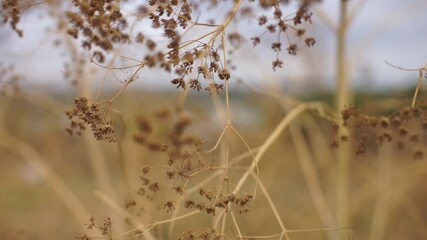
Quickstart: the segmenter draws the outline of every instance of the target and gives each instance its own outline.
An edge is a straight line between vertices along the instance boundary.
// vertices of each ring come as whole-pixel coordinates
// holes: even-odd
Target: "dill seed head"
[[[258,23],[260,26],[265,25],[268,21],[267,17],[264,15],[260,16],[258,19]]]
[[[20,84],[24,79],[24,77],[17,73],[15,67],[12,65],[6,65],[0,62],[0,95],[3,96],[7,96],[12,97],[18,95],[20,92]]]
[[[382,128],[388,128],[390,123],[389,124],[389,119],[382,117],[380,120],[380,124]]]
[[[111,121],[110,116],[111,107],[109,103],[104,103],[102,104],[94,102],[90,102],[87,98],[83,97],[79,97],[74,100],[75,108],[65,113],[70,120],[70,127],[66,130],[71,134],[76,131],[78,135],[79,134],[86,129],[83,124],[90,125],[90,129],[94,136],[98,140],[107,140],[111,142],[115,142],[114,133],[114,129]]]
[[[416,150],[418,151],[414,152],[413,157],[414,160],[421,160],[423,158],[423,154],[424,155],[422,150]]]
[[[276,68],[282,68],[283,64],[283,62],[281,60],[277,59],[276,60],[272,62],[273,69],[275,72]]]
[[[142,116],[138,116],[136,119],[137,126],[139,131],[144,134],[150,134],[152,132],[152,128],[151,124],[148,119],[147,119]]]
[[[18,23],[19,23],[21,14],[21,8],[19,5],[19,0],[3,0],[1,4],[2,12],[1,14],[3,18],[3,23],[9,23],[13,30],[17,33],[19,37],[23,37],[23,31],[17,27]]]
[[[305,39],[305,42],[307,47],[311,47],[315,45],[314,44],[316,43],[316,40],[314,38],[310,37],[309,37]]]
[[[296,44],[290,44],[287,49],[288,53],[291,55],[296,55],[298,51],[298,48]]]
[[[274,44],[273,42],[271,48],[276,52],[282,51],[281,50],[281,43],[279,42],[275,42]]]
[[[166,210],[166,212],[171,212],[175,210],[175,207],[174,202],[170,201],[168,201],[164,203],[162,207],[162,208]]]
[[[152,141],[148,141],[147,143],[146,141],[146,145],[149,150],[156,152],[162,152],[160,151],[164,150],[164,144],[157,142]]]
[[[134,135],[133,138],[134,141],[140,144],[144,144],[146,140],[146,137],[142,135],[138,134],[136,135]]]
[[[413,143],[418,143],[420,140],[420,138],[418,134],[415,134],[410,136],[410,141]]]
[[[160,190],[160,187],[158,182],[153,182],[155,183],[151,183],[149,186],[149,190],[155,193],[156,192]]]
[[[253,45],[254,46],[258,45],[261,41],[259,37],[253,37],[251,38]]]
[[[396,146],[399,151],[400,149],[400,151],[404,149],[405,148],[405,144],[401,141],[398,141]]]
[[[398,132],[400,136],[401,137],[402,137],[406,136],[408,132],[407,131],[405,128],[400,128],[398,131]]]

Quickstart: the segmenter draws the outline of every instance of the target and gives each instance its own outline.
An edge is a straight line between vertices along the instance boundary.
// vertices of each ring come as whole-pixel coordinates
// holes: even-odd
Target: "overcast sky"
[[[384,60],[403,67],[412,68],[421,68],[427,63],[427,5],[427,0],[350,0],[349,13],[358,13],[353,20],[348,36],[348,51],[350,59],[349,68],[351,72],[350,78],[354,86],[368,89],[406,86],[415,84],[418,73],[400,71],[385,64]],[[283,56],[285,67],[275,72],[271,71],[271,63],[275,54],[269,50],[269,46],[258,47],[253,51],[250,41],[236,52],[236,57],[240,57],[238,68],[234,75],[252,84],[262,84],[267,80],[276,80],[283,88],[294,89],[303,88],[308,85],[333,86],[335,71],[334,67],[335,47],[335,39],[333,29],[337,24],[338,12],[338,0],[325,0],[317,6],[315,12],[314,24],[308,32],[316,37],[317,42],[314,49],[302,49],[298,57]],[[61,57],[61,51],[54,49],[51,44],[53,40],[44,34],[46,28],[50,23],[48,17],[44,17],[39,14],[24,16],[21,27],[26,35],[21,39],[5,25],[0,25],[0,61],[7,64],[14,64],[17,69],[26,76],[26,82],[41,86],[50,85],[68,85],[62,80],[63,64]],[[170,84],[151,83],[147,81],[144,86],[163,86],[171,88]],[[242,26],[249,31],[255,31],[253,25]]]

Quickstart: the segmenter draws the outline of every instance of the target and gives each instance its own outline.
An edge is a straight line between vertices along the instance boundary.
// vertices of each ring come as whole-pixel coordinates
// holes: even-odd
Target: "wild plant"
[[[234,74],[239,65],[232,57],[242,44],[250,42],[253,47],[268,45],[273,56],[269,63],[274,72],[286,67],[285,56],[296,56],[303,47],[315,47],[316,39],[310,35],[309,25],[313,24],[311,7],[321,1],[315,0],[298,1],[294,12],[288,13],[292,1],[268,0],[201,1],[179,0],[117,1],[110,0],[36,1],[2,0],[2,18],[21,37],[25,37],[25,29],[19,26],[22,16],[43,4],[57,24],[55,33],[70,50],[70,63],[65,66],[64,74],[79,90],[79,96],[74,98],[74,108],[64,112],[70,123],[64,130],[71,136],[81,136],[93,154],[90,159],[95,177],[99,185],[95,192],[96,199],[109,207],[105,218],[99,218],[85,209],[77,198],[42,161],[35,160],[35,165],[44,170],[46,180],[51,182],[58,195],[72,196],[63,200],[78,220],[86,218],[86,223],[80,222],[83,229],[77,239],[159,239],[163,238],[184,239],[269,238],[292,239],[299,234],[318,232],[330,239],[345,239],[353,239],[349,191],[352,160],[381,151],[379,161],[387,174],[387,158],[395,151],[414,160],[423,160],[427,128],[427,114],[423,103],[416,101],[426,69],[420,67],[418,83],[411,105],[380,116],[370,116],[354,105],[350,99],[346,73],[345,36],[347,28],[346,1],[341,1],[341,16],[337,34],[337,90],[334,108],[321,101],[303,102],[284,95],[280,92],[248,88],[251,94],[274,99],[282,113],[280,120],[256,147],[233,120],[231,84],[238,81]],[[296,158],[301,166],[302,174],[319,220],[317,226],[288,228],[279,202],[272,197],[274,193],[265,182],[263,172],[269,151],[281,138],[288,129]],[[147,71],[167,75],[169,81],[179,94],[177,100],[166,107],[151,103],[153,111],[139,111],[128,122],[119,103],[138,81],[151,81],[144,76]],[[188,106],[191,95],[201,91],[210,97],[215,111],[222,124],[213,141],[195,126],[198,120]],[[329,170],[336,179],[333,193],[337,195],[334,204],[330,203],[311,150],[323,142],[309,137],[329,135],[328,144],[321,149],[337,159]],[[380,207],[388,201],[378,197],[373,223],[382,227],[372,231],[373,239],[380,239],[384,231],[387,210]],[[93,91],[87,82],[91,77],[115,81],[121,85],[113,94]],[[109,170],[105,159],[93,139],[105,142],[109,148],[117,147],[117,161],[114,165],[119,173]],[[248,21],[262,32],[252,37],[252,32],[239,31],[240,23]],[[270,228],[256,227],[257,220],[252,211],[275,224]],[[132,159],[132,152],[124,150],[134,144],[144,157],[136,163]],[[382,185],[390,188],[390,175],[384,174],[380,180]],[[27,150],[27,145],[17,140],[15,145]],[[327,128],[331,134],[322,134],[320,128]],[[6,74],[0,68],[0,83]],[[12,76],[10,82],[15,83],[19,78]],[[3,146],[12,147],[5,142],[0,142]],[[95,74],[90,73],[94,66]],[[117,186],[125,188],[118,191]]]

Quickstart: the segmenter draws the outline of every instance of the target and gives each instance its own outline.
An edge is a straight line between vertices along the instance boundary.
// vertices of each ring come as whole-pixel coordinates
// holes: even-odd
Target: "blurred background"
[[[73,137],[65,130],[70,124],[65,112],[73,108],[75,96],[88,96],[90,100],[110,99],[123,85],[123,80],[133,75],[131,70],[106,70],[90,62],[90,55],[79,48],[79,43],[67,40],[66,34],[57,30],[58,17],[52,7],[36,6],[22,15],[18,26],[25,32],[22,39],[6,23],[0,26],[0,162],[0,239],[72,239],[85,233],[100,236],[87,230],[90,217],[94,217],[101,226],[106,218],[112,217],[114,239],[142,239],[150,237],[121,234],[135,227],[132,218],[114,208],[109,199],[143,222],[154,222],[173,217],[159,207],[171,193],[169,188],[152,200],[139,196],[141,169],[152,161],[166,161],[165,156],[133,141],[138,129],[137,117],[149,118],[158,141],[166,141],[168,131],[183,114],[192,121],[186,132],[204,140],[206,149],[214,147],[224,127],[225,92],[214,98],[207,92],[193,91],[183,97],[182,90],[170,84],[171,76],[155,69],[142,70],[138,78],[114,104],[113,120],[119,142],[95,141],[89,131]],[[267,189],[285,226],[290,229],[326,229],[330,230],[289,233],[290,239],[421,239],[427,239],[427,218],[425,182],[427,175],[427,165],[423,151],[426,145],[424,114],[404,124],[407,135],[399,135],[401,129],[390,130],[394,140],[386,147],[371,139],[366,144],[364,154],[351,154],[349,200],[350,229],[335,229],[337,150],[331,146],[336,142],[350,145],[353,153],[357,152],[362,136],[346,143],[335,133],[333,124],[316,111],[309,111],[295,118],[289,129],[284,130],[265,154],[259,164],[260,178]],[[280,52],[284,67],[273,71],[271,63],[276,57],[268,42],[253,47],[250,37],[262,34],[264,29],[255,27],[258,19],[246,19],[230,25],[228,31],[238,30],[248,34],[240,46],[230,53],[233,78],[230,82],[230,106],[233,125],[246,142],[236,134],[230,134],[229,146],[232,159],[247,154],[246,143],[255,152],[269,138],[286,115],[301,102],[318,102],[330,106],[334,105],[336,74],[336,35],[339,19],[339,1],[326,0],[313,6],[313,24],[305,26],[308,34],[316,39],[315,47],[307,48],[301,43],[297,57]],[[385,61],[404,68],[419,69],[427,64],[427,29],[426,0],[403,1],[393,0],[349,0],[348,5],[347,72],[354,103],[369,118],[392,120],[410,106],[418,77],[418,71],[403,71],[389,65]],[[274,235],[281,231],[265,195],[258,193],[259,197],[249,204],[250,212],[236,216],[243,235]],[[195,230],[212,225],[211,215],[200,214],[175,223],[172,229],[168,222],[152,229],[154,239],[177,239],[190,227]],[[236,184],[242,173],[238,168],[248,168],[253,162],[248,156],[238,161],[230,177],[232,184]],[[145,55],[137,45],[128,45],[114,53],[138,59]],[[147,31],[158,44],[165,43],[161,31],[149,30],[149,21],[133,27]],[[222,160],[226,145],[221,142],[220,149],[204,157],[212,164]],[[134,2],[123,2],[124,15],[133,16]],[[383,133],[360,128],[354,130],[374,137]],[[167,111],[170,117],[163,121],[156,119],[156,113]],[[198,17],[203,20],[217,16],[215,11]],[[251,193],[255,184],[253,179],[243,189]],[[233,238],[237,230],[230,226],[225,232]],[[119,58],[115,63],[120,66],[133,61]],[[424,102],[425,95],[422,86],[417,101]],[[295,12],[297,3],[293,1],[286,11]],[[231,2],[223,1],[222,7],[231,7]],[[396,148],[401,143],[405,145],[403,152]],[[161,183],[170,187],[174,182]],[[265,36],[271,41],[275,36]],[[396,135],[403,139],[394,141]]]

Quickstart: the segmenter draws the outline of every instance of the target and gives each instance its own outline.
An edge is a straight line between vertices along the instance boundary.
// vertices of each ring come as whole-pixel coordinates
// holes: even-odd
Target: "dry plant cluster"
[[[345,108],[332,109],[326,102],[302,102],[270,92],[259,90],[254,91],[278,102],[285,115],[258,147],[253,147],[232,119],[229,83],[235,80],[233,73],[239,62],[233,62],[233,52],[246,42],[252,43],[253,47],[264,44],[268,45],[273,56],[271,66],[274,71],[287,66],[283,60],[286,55],[295,56],[302,46],[313,47],[317,41],[309,33],[308,25],[313,23],[310,7],[320,0],[298,0],[296,12],[288,14],[287,9],[292,2],[287,0],[238,0],[228,1],[206,0],[151,0],[147,1],[117,0],[79,0],[65,1],[1,0],[2,23],[8,24],[20,37],[25,37],[25,30],[18,25],[24,15],[43,5],[57,24],[56,33],[59,40],[55,44],[71,48],[71,62],[65,66],[64,77],[72,78],[81,95],[74,99],[74,108],[65,112],[70,124],[65,130],[71,135],[79,135],[91,144],[85,131],[89,130],[93,138],[118,148],[122,182],[130,181],[136,173],[138,180],[136,186],[127,187],[124,196],[113,196],[108,183],[118,176],[107,178],[102,161],[93,162],[97,180],[102,187],[94,194],[111,209],[103,220],[82,210],[77,200],[64,200],[69,208],[89,220],[77,239],[159,239],[164,238],[188,240],[195,239],[242,239],[265,238],[292,239],[291,233],[321,232],[330,239],[335,239],[334,233],[338,232],[342,239],[353,239],[347,215],[339,212],[344,219],[335,220],[328,208],[316,171],[306,154],[312,146],[297,120],[314,119],[333,125],[334,137],[328,140],[330,147],[324,151],[341,151],[338,156],[357,159],[381,150],[384,144],[413,160],[422,160],[425,156],[424,147],[427,142],[427,112],[422,104],[416,104],[417,89],[412,106],[403,108],[388,115],[370,116],[348,102]],[[300,158],[306,182],[322,225],[307,229],[288,229],[283,222],[282,215],[263,180],[262,158],[288,127],[294,140],[296,155]],[[137,114],[132,121],[126,121],[123,109],[117,108],[126,91],[149,68],[169,75],[171,84],[181,91],[178,100],[164,108],[156,107],[154,111]],[[187,100],[192,92],[206,90],[223,124],[214,141],[207,141],[202,131],[195,132],[197,123],[192,112],[186,109]],[[120,79],[121,88],[109,97],[94,96],[87,93],[87,64],[108,75],[115,76],[117,72],[131,72],[125,79]],[[279,226],[274,233],[254,232],[241,223],[252,210],[267,215],[267,210],[274,216],[269,219]],[[13,69],[0,64],[0,85],[2,93],[19,92],[16,83],[22,78],[12,73]],[[130,141],[146,154],[140,162],[142,166],[130,174],[126,168],[126,145]],[[248,20],[260,29],[261,33],[255,36],[233,30],[230,26]],[[196,229],[190,225],[177,227],[180,221],[189,219],[205,226]],[[127,46],[138,52],[136,58],[126,51]],[[346,155],[344,145],[350,146],[354,154]],[[264,206],[255,205],[256,198],[264,199]],[[52,185],[60,193],[64,193],[66,188]],[[49,168],[38,161],[39,170]],[[54,174],[47,174],[46,179],[56,179]],[[162,41],[156,40],[156,33],[161,33]],[[425,69],[420,69],[420,77],[424,77]],[[380,223],[384,216],[378,213]],[[383,233],[379,229],[374,235]]]
[[[4,64],[0,63],[0,95],[5,96],[12,96],[19,93],[19,86],[22,81],[23,81],[23,77],[18,74],[15,70],[13,65],[5,66]]]
[[[342,111],[343,125],[352,130],[351,137],[347,135],[340,135],[332,142],[331,147],[339,147],[339,144],[350,141],[357,144],[355,151],[356,156],[363,156],[367,150],[367,146],[371,146],[375,145],[380,146],[386,143],[392,143],[394,149],[401,151],[405,151],[407,156],[412,156],[413,160],[418,160],[422,159],[424,154],[423,147],[427,141],[426,137],[427,127],[427,111],[421,106],[404,108],[392,113],[388,116],[371,116],[365,113],[360,109],[350,106]],[[337,133],[339,127],[334,125]]]

